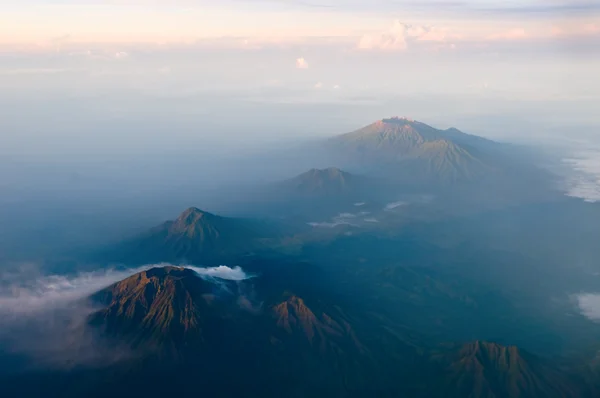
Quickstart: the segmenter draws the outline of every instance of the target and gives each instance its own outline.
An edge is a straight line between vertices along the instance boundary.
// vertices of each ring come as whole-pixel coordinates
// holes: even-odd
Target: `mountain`
[[[340,159],[342,165],[347,164],[371,173],[382,173],[387,177],[408,182],[431,181],[449,183],[459,181],[475,180],[481,178],[496,167],[489,153],[491,148],[501,147],[500,145],[485,139],[463,133],[456,129],[438,130],[426,124],[408,119],[395,117],[378,121],[356,131],[333,138],[327,144],[332,153]]]
[[[339,311],[332,307],[326,313],[323,308],[311,309],[302,298],[287,292],[254,309],[248,298],[238,292],[239,283],[216,278],[204,279],[191,269],[171,266],[157,267],[137,273],[90,296],[91,303],[105,307],[91,314],[89,321],[92,326],[100,328],[105,336],[125,341],[133,347],[156,348],[189,346],[200,342],[214,344],[223,339],[226,328],[236,329],[247,337],[258,331],[256,345],[266,343],[278,345],[294,342],[287,347],[293,350],[302,343],[322,353],[332,350],[338,352],[343,345],[362,353],[363,348],[348,321]],[[247,321],[255,322],[244,331],[242,325]]]
[[[329,196],[333,195],[340,196],[342,195],[356,193],[363,188],[367,182],[365,178],[354,175],[343,171],[337,168],[332,167],[325,169],[312,169],[291,179],[278,184],[281,191],[285,190],[290,194],[313,197],[318,196]]]
[[[110,377],[124,377],[120,383],[132,391],[131,379],[156,371],[171,375],[173,381],[193,377],[205,386],[207,393],[224,388],[222,379],[225,374],[234,374],[252,381],[262,380],[261,386],[252,391],[259,396],[279,396],[282,390],[291,395],[330,391],[337,394],[349,388],[355,389],[357,385],[366,386],[376,378],[370,353],[357,336],[350,319],[340,308],[311,298],[312,305],[298,295],[287,292],[266,297],[260,292],[261,300],[254,301],[246,292],[251,291],[251,281],[234,282],[216,278],[204,279],[191,269],[169,266],[154,268],[138,273],[92,295],[89,300],[102,307],[88,317],[88,325],[115,346],[125,343],[135,354],[126,366],[110,370]],[[229,386],[237,395],[248,387],[239,381]],[[184,382],[186,389],[193,386]],[[270,291],[278,291],[272,285]],[[122,370],[127,376],[119,376]]]
[[[166,222],[137,237],[130,239],[107,251],[103,257],[113,262],[136,264],[168,262],[176,263],[181,262],[204,265],[214,264],[218,265],[237,257],[263,248],[265,239],[271,238],[278,232],[265,223],[252,220],[222,217],[190,207],[175,220]]]
[[[581,392],[574,388],[574,383],[563,373],[542,359],[522,351],[512,345],[508,347],[489,342],[476,341],[464,345],[453,352],[444,354],[444,372],[436,394],[451,397],[494,398],[507,397],[573,397],[582,396]]]
[[[220,328],[222,319],[228,312],[218,314],[214,312],[224,308],[222,301],[227,302],[231,295],[223,294],[216,300],[214,284],[201,279],[193,270],[168,266],[160,268],[155,268],[138,273],[95,294],[91,299],[95,303],[107,306],[90,316],[90,324],[102,327],[105,336],[116,337],[134,347],[141,346],[148,348],[160,348],[166,345],[177,345],[205,340],[207,332]]]

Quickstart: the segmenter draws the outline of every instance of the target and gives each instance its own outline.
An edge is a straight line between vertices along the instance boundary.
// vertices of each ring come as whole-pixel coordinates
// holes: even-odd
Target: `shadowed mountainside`
[[[164,262],[206,265],[219,265],[223,262],[265,248],[265,242],[276,236],[278,232],[276,228],[269,224],[252,220],[222,217],[194,208],[190,208],[183,212],[176,220],[166,222],[137,237],[128,240],[106,251],[101,256],[112,262],[131,264],[148,264]]]
[[[502,346],[495,343],[477,341],[466,344],[454,352],[445,353],[441,359],[444,369],[439,387],[438,394],[443,396],[496,398],[505,397],[576,397],[584,395],[584,391],[577,388],[574,382],[556,367],[546,361],[520,350],[513,346]]]

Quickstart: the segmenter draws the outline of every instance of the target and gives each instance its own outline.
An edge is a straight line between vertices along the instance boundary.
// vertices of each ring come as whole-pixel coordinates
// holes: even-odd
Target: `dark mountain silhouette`
[[[198,264],[203,265],[218,264],[263,248],[265,240],[272,238],[277,235],[276,229],[271,226],[261,222],[252,220],[222,217],[194,208],[190,208],[183,212],[176,220],[166,222],[137,237],[126,241],[114,248],[107,251],[103,256],[111,261],[132,264],[157,263],[164,262]]]

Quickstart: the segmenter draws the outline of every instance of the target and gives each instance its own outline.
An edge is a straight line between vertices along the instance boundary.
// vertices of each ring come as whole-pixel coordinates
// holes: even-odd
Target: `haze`
[[[493,139],[560,149],[579,179],[567,191],[594,201],[598,196],[597,144],[599,123],[596,113],[600,95],[600,7],[594,1],[499,1],[431,2],[285,1],[175,1],[4,1],[0,2],[0,181],[2,208],[3,239],[12,241],[15,227],[44,234],[62,224],[103,224],[107,231],[128,233],[173,216],[184,207],[197,204],[215,211],[230,211],[221,199],[224,190],[234,197],[237,186],[277,181],[301,172],[306,162],[282,163],[299,146],[356,129],[390,115],[406,116],[442,128],[452,127]],[[130,222],[114,223],[115,214]]]

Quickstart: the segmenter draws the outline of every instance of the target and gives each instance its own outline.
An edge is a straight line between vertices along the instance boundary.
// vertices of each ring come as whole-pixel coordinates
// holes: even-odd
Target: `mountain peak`
[[[97,326],[102,326],[108,335],[127,339],[132,345],[152,345],[159,346],[166,342],[177,343],[200,333],[208,302],[206,298],[212,291],[212,287],[192,270],[173,266],[151,268],[133,275],[93,295],[91,300],[105,304],[105,308],[91,315],[90,323]]]
[[[579,396],[573,392],[557,370],[549,366],[541,359],[520,350],[514,346],[504,346],[496,343],[481,341],[476,341],[464,345],[455,352],[445,371],[446,377],[446,383],[441,387],[445,390],[450,389],[456,389],[458,396],[514,397],[571,396]]]
[[[213,215],[209,213],[203,211],[195,207],[190,207],[180,214],[176,221],[184,222],[187,224],[192,224],[196,222],[205,217],[212,217]]]
[[[329,144],[339,159],[340,164],[355,168],[362,168],[364,173],[383,173],[399,181],[419,185],[428,185],[432,183],[451,183],[457,181],[468,181],[482,177],[489,169],[479,157],[479,152],[472,150],[474,139],[467,135],[453,130],[444,131],[408,118],[394,117],[378,121],[360,129],[334,138]]]
[[[285,183],[292,186],[296,193],[313,195],[316,194],[334,194],[344,192],[352,189],[352,185],[356,184],[356,177],[335,167],[331,167],[324,169],[312,169],[299,175]]]
[[[398,124],[404,124],[417,122],[415,120],[407,117],[403,117],[393,116],[395,117],[385,118],[379,121],[379,123]]]
[[[460,355],[466,358],[470,358],[480,363],[495,363],[496,365],[509,366],[521,360],[519,349],[514,346],[503,346],[497,343],[481,341],[476,341],[464,345],[460,351]]]
[[[320,169],[314,168],[310,170],[306,173],[303,174],[305,175],[316,176],[326,176],[331,178],[335,178],[342,175],[347,173],[344,172],[340,169],[336,167],[328,167],[330,168]]]

